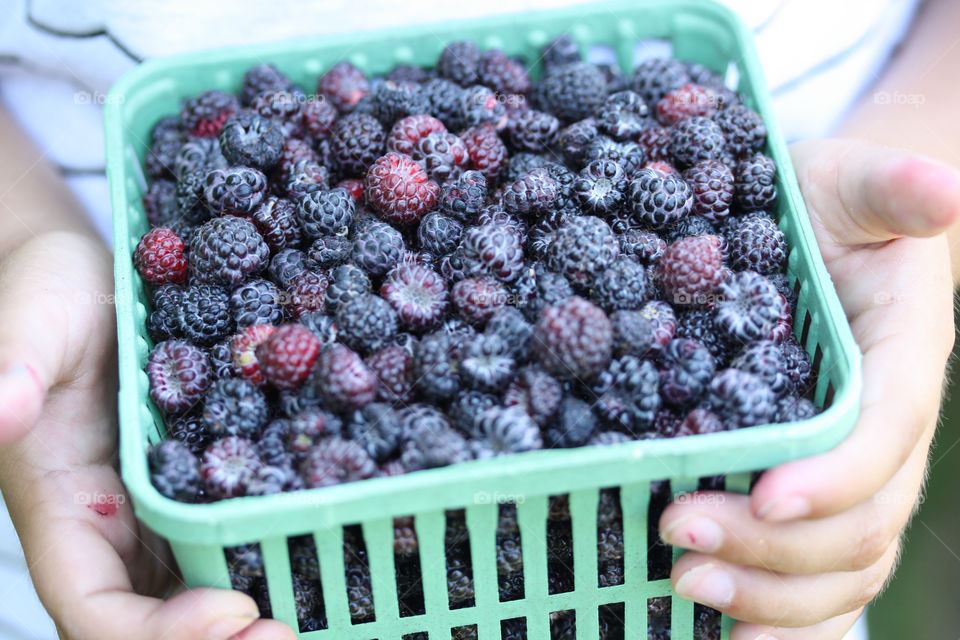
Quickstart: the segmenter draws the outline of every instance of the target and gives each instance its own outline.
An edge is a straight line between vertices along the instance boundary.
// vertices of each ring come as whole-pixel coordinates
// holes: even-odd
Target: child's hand
[[[116,360],[111,256],[102,246],[76,233],[52,233],[36,237],[8,255],[0,265],[0,438],[0,485],[25,550],[26,558],[40,597],[53,617],[63,638],[70,640],[225,640],[235,636],[244,640],[295,638],[292,630],[278,622],[258,619],[257,607],[248,596],[230,590],[198,589],[183,592],[165,601],[161,598],[183,590],[167,548],[139,527],[117,473]]]
[[[950,168],[900,151],[856,141],[826,141],[795,145],[794,161],[820,247],[863,354],[864,383],[861,414],[852,434],[833,451],[768,470],[749,496],[724,494],[725,500],[693,500],[669,506],[660,520],[661,535],[670,543],[692,550],[679,560],[671,573],[674,587],[683,596],[718,608],[739,620],[731,639],[828,640],[842,638],[864,606],[879,593],[897,561],[900,535],[914,509],[923,482],[928,450],[935,429],[946,362],[954,340],[951,270],[947,241],[942,232],[960,217],[960,177]]]

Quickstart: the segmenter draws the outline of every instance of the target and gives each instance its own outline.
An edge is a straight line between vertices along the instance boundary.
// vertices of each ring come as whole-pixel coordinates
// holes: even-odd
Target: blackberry
[[[557,380],[542,369],[536,366],[527,366],[520,369],[504,395],[504,406],[517,406],[525,411],[536,422],[542,426],[546,426],[557,412],[563,398],[563,388]]]
[[[226,119],[238,110],[239,104],[236,96],[217,90],[210,90],[184,100],[180,110],[180,120],[193,138],[204,138],[217,137]]]
[[[438,58],[436,66],[439,75],[462,86],[468,86],[478,81],[478,67],[481,54],[476,44],[470,41],[454,41],[445,46]]]
[[[376,377],[378,381],[377,392],[377,400],[396,406],[404,405],[412,399],[414,379],[414,366],[412,354],[402,347],[395,345],[390,345],[366,357],[365,364]]]
[[[178,180],[183,179],[187,174],[199,171],[204,175],[210,170],[227,168],[228,163],[222,152],[218,138],[196,138],[188,139],[179,149],[174,161],[174,177]]]
[[[437,324],[443,316],[447,307],[448,294],[446,284],[440,275],[428,267],[417,264],[402,264],[389,273],[381,288],[381,295],[395,311],[400,323],[405,327],[414,331],[423,331]]]
[[[653,300],[646,303],[640,312],[652,323],[654,342],[654,349],[662,348],[671,339],[672,339],[677,328],[677,318],[671,305],[665,301],[659,300]]]
[[[176,183],[170,180],[154,179],[151,183],[143,197],[142,202],[147,219],[150,225],[155,227],[164,225],[175,217],[178,211],[178,207],[176,195]]]
[[[580,172],[573,187],[575,195],[582,209],[589,213],[607,216],[617,213],[623,204],[627,183],[626,175],[622,168],[615,161],[605,158],[592,161]]]
[[[432,133],[437,132],[446,132],[446,128],[440,120],[425,113],[405,117],[397,121],[392,127],[386,140],[386,150],[402,154],[411,155],[422,140]]]
[[[475,426],[477,438],[471,444],[477,459],[483,459],[540,449],[544,446],[539,427],[520,407],[493,407],[483,412],[479,417]]]
[[[287,199],[274,196],[267,196],[251,215],[251,219],[271,250],[275,252],[287,248],[293,248],[300,244],[301,238],[301,228],[299,220],[296,215],[294,203]]]
[[[323,439],[340,436],[343,430],[342,421],[334,414],[315,408],[306,408],[292,415],[289,420],[287,433],[283,434],[289,451],[295,456],[297,460],[301,460]]]
[[[458,120],[463,90],[460,86],[443,78],[433,78],[421,84],[421,93],[428,105],[428,113],[440,121],[446,126],[455,126]]]
[[[174,175],[176,157],[183,143],[181,138],[168,138],[155,141],[148,150],[144,160],[144,167],[148,176],[154,180],[173,177]]]
[[[295,87],[290,78],[271,64],[263,63],[251,67],[245,72],[239,93],[239,97],[242,104],[249,105],[259,93],[270,90],[282,90],[291,91]]]
[[[579,47],[573,38],[568,34],[562,34],[549,42],[541,49],[541,61],[545,69],[582,61],[582,56]]]
[[[755,271],[763,275],[770,275],[783,270],[787,253],[787,243],[783,233],[772,219],[764,217],[750,217],[743,220],[736,228],[735,233],[726,234],[726,254],[731,268],[740,271]]]
[[[225,169],[214,169],[207,173],[203,180],[203,195],[208,208],[215,215],[229,214],[243,216],[251,215],[263,200],[267,187],[267,179],[261,171],[247,167],[232,167]]]
[[[503,389],[508,383],[514,372],[516,361],[506,343],[498,334],[479,334],[463,350],[459,362],[461,378],[466,386],[473,389],[489,392],[495,392]]]
[[[230,296],[230,303],[236,326],[241,329],[255,324],[279,324],[283,321],[284,313],[281,304],[282,294],[276,285],[266,280],[256,279],[247,282],[234,289]]]
[[[439,332],[424,336],[417,345],[414,356],[414,386],[425,398],[436,401],[443,401],[453,398],[460,388],[459,346],[447,335]]]
[[[657,104],[668,92],[691,82],[690,77],[685,66],[681,61],[671,58],[653,58],[641,62],[634,70],[631,80],[631,88],[641,95],[648,104]]]
[[[195,455],[201,455],[204,449],[208,446],[211,441],[211,436],[207,430],[204,422],[199,416],[193,415],[186,415],[175,418],[168,428],[168,433],[171,438],[182,443]]]
[[[326,348],[320,355],[317,361],[317,376],[315,381],[316,387],[326,402],[336,409],[352,409],[360,408],[373,401],[377,391],[377,378],[357,354],[344,345],[335,344]]]
[[[451,401],[447,412],[452,425],[465,435],[472,438],[475,434],[477,421],[483,412],[500,404],[499,399],[496,395],[471,389],[460,393]]]
[[[769,387],[757,376],[747,372],[730,368],[719,372],[711,382],[706,402],[710,409],[720,417],[727,428],[733,429],[764,424],[772,419],[776,410],[776,397]]]
[[[647,105],[639,94],[633,91],[621,91],[608,96],[598,111],[596,117],[597,125],[603,133],[618,141],[634,140],[650,124],[648,116],[649,110]]]
[[[482,124],[464,131],[460,135],[467,148],[473,167],[482,174],[491,183],[496,180],[508,156],[507,148],[497,134],[495,127],[490,124]]]
[[[762,151],[766,143],[767,129],[760,115],[754,111],[741,105],[734,105],[716,114],[714,120],[723,132],[726,141],[727,149],[734,157],[738,158]]]
[[[223,154],[231,164],[251,167],[264,171],[271,169],[279,160],[284,146],[285,136],[282,128],[272,121],[252,113],[240,112],[227,119],[222,128],[218,137]]]
[[[574,295],[573,289],[565,277],[547,270],[541,263],[535,268],[517,283],[518,288],[522,286],[523,295],[518,295],[518,306],[529,321],[534,322],[539,318],[542,311],[548,306],[561,303]]]
[[[680,425],[678,432],[684,435],[696,435],[719,432],[725,428],[719,417],[711,411],[703,408],[695,408],[688,413]]]
[[[820,410],[809,400],[805,398],[789,395],[780,398],[777,402],[773,420],[778,423],[802,421],[809,419],[819,414]]]
[[[406,420],[406,424],[414,425],[405,434],[406,439],[401,455],[401,460],[406,470],[411,471],[447,466],[470,460],[471,456],[468,441],[459,433],[450,427],[442,413],[438,412],[429,419]],[[416,410],[417,404],[406,411]]]
[[[269,255],[269,248],[252,223],[248,220],[231,216],[212,219],[202,225],[196,232],[190,242],[190,255],[191,274],[196,281],[234,286],[242,282],[250,275],[257,273],[267,266]]]
[[[635,230],[629,230],[619,235],[621,253],[626,256],[631,257],[646,265],[655,264],[662,256],[666,249],[666,242],[654,232]]]
[[[352,261],[358,266],[373,276],[382,276],[398,263],[404,248],[403,238],[398,230],[385,223],[379,222],[374,222],[358,232],[355,237],[352,255]]]
[[[515,281],[519,276],[524,266],[524,256],[520,237],[509,227],[499,224],[487,224],[466,229],[461,240],[458,251],[460,252],[465,274],[471,276],[479,276],[488,275],[507,283]]]
[[[534,331],[534,350],[537,358],[548,371],[560,378],[590,379],[604,369],[610,361],[612,345],[612,327],[605,313],[598,307],[576,295],[562,303],[544,309]]]
[[[348,177],[364,177],[368,167],[385,151],[386,134],[380,123],[373,117],[367,114],[357,113],[342,117],[334,124],[330,137],[331,151],[336,159],[340,172]]]
[[[215,436],[227,435],[251,438],[256,437],[262,427],[266,425],[269,415],[269,410],[265,396],[254,384],[242,378],[227,378],[215,381],[207,392],[202,415],[208,431]]]
[[[354,412],[348,421],[346,427],[346,432],[349,438],[361,446],[375,462],[381,463],[387,460],[399,448],[401,441],[401,425],[400,418],[396,411],[388,404],[374,402]]]
[[[463,320],[474,325],[482,325],[508,302],[509,295],[503,286],[497,281],[488,277],[479,277],[477,278],[464,278],[454,285],[451,292],[451,299]]]
[[[587,444],[591,446],[610,446],[632,441],[631,437],[624,433],[619,431],[604,431],[599,432],[590,439]]]
[[[314,310],[303,313],[296,321],[308,328],[320,341],[324,347],[336,341],[338,333],[334,318],[319,310]]]
[[[693,203],[692,212],[697,215],[702,216],[712,223],[719,223],[729,215],[734,196],[734,179],[733,174],[729,167],[717,160],[706,160],[697,163],[685,171],[683,175],[693,194]]]
[[[722,131],[717,123],[706,117],[696,116],[683,119],[675,125],[671,133],[670,144],[670,153],[675,163],[682,168],[686,168],[706,160],[716,160],[723,157],[725,141]]]
[[[469,155],[466,146],[460,138],[453,134],[445,131],[436,131],[421,139],[410,154],[412,158],[422,165],[430,179],[434,181],[439,185],[457,178],[466,167],[469,162]]]
[[[300,137],[304,135],[303,120],[303,109],[306,101],[301,99],[303,94],[295,95],[289,91],[282,89],[274,89],[265,91],[255,97],[250,106],[250,110],[259,117],[267,120],[284,135],[284,139],[280,144],[282,150],[286,137]],[[335,113],[335,110],[329,103],[324,102],[330,110]],[[254,141],[249,138],[247,147],[251,148]],[[245,113],[240,115],[249,115]]]
[[[307,264],[310,268],[319,269],[330,269],[344,263],[350,259],[353,249],[353,243],[345,237],[337,235],[327,235],[316,238],[310,246],[307,252]]]
[[[593,115],[602,104],[607,94],[607,83],[603,72],[594,65],[583,62],[574,62],[548,69],[537,88],[536,98],[540,107],[567,122],[578,121]]]
[[[348,263],[335,267],[331,272],[330,283],[326,293],[326,305],[329,311],[335,313],[345,302],[358,295],[369,292],[371,288],[371,280],[364,271],[353,264]]]
[[[481,54],[477,62],[477,73],[480,83],[499,93],[510,94],[526,94],[530,89],[531,83],[529,75],[525,67],[515,60],[510,58],[500,49],[489,49]]]
[[[569,125],[558,132],[554,146],[563,156],[568,163],[577,166],[584,164],[586,149],[600,135],[600,131],[594,118],[586,118]]]
[[[539,153],[547,150],[554,141],[560,128],[560,121],[554,115],[531,109],[519,113],[510,119],[507,129],[509,140],[513,148],[517,150]]]
[[[189,448],[178,440],[166,440],[150,448],[148,452],[148,463],[152,485],[165,497],[182,502],[195,502],[200,494],[201,482],[198,459]]]
[[[417,236],[421,249],[436,256],[446,255],[454,251],[459,243],[463,232],[463,225],[452,217],[438,212],[431,212],[422,218],[417,232]],[[441,203],[444,196],[441,194]]]
[[[526,320],[521,312],[513,306],[507,306],[499,310],[491,317],[486,326],[485,332],[490,335],[496,335],[503,341],[512,357],[519,361],[527,360],[531,352],[532,344],[533,327]]]
[[[307,194],[317,191],[327,189],[329,174],[327,168],[316,160],[303,159],[296,162],[291,166],[285,182],[279,188],[283,195],[294,201],[298,201]]]
[[[611,362],[608,368],[599,374],[592,388],[598,399],[594,407],[605,420],[636,437],[645,431],[652,423],[661,405],[661,398],[658,391],[659,374],[651,362],[627,355]]]
[[[388,302],[381,297],[371,294],[361,294],[340,305],[335,315],[340,339],[348,346],[361,353],[368,353],[384,347],[390,343],[397,331],[397,314]]]
[[[256,444],[258,455],[265,465],[279,467],[291,467],[294,462],[294,457],[287,447],[287,441],[289,437],[289,421],[284,419],[274,419],[264,429]]]
[[[447,182],[442,187],[438,200],[438,207],[441,213],[465,223],[473,222],[483,206],[487,196],[487,182],[483,174],[478,171],[470,170]]]
[[[678,177],[663,176],[653,169],[641,169],[629,183],[627,191],[627,204],[635,219],[641,224],[654,229],[662,229],[681,220],[689,214],[693,205],[693,195],[687,183]]]
[[[721,302],[717,305],[715,324],[731,340],[742,343],[769,337],[785,311],[785,301],[771,282],[761,275],[752,271],[736,272],[720,285]]]
[[[228,293],[219,286],[198,284],[187,287],[177,299],[177,323],[180,335],[196,345],[208,346],[224,338],[234,331],[234,319],[230,307],[230,299]]]
[[[649,294],[646,275],[644,266],[633,260],[624,256],[619,256],[608,268],[599,275],[591,292],[591,298],[605,310],[609,313],[621,310],[637,310],[642,306]]]
[[[151,142],[155,143],[160,141],[173,139],[182,140],[184,135],[178,116],[166,116],[157,121],[151,130]]]
[[[367,173],[364,185],[364,193],[367,201],[385,221],[400,225],[416,222],[428,211],[434,207],[439,191],[437,184],[430,179],[422,166],[408,156],[389,152],[372,163]]]
[[[370,92],[370,83],[363,72],[347,61],[341,61],[334,65],[319,79],[317,87],[319,93],[323,94],[342,113],[348,113],[354,109],[359,101]]]
[[[343,236],[347,234],[353,224],[356,211],[356,205],[354,200],[346,190],[341,188],[336,188],[329,190],[318,190],[304,195],[296,204],[296,213],[305,235],[309,238],[316,238],[327,235],[336,236]]]
[[[627,310],[613,312],[610,317],[613,333],[613,351],[615,358],[624,355],[633,355],[641,358],[654,349],[656,341],[653,324],[641,311]]]
[[[784,370],[790,379],[796,391],[801,394],[807,393],[813,374],[811,358],[796,338],[791,336],[788,340],[781,343],[780,347],[783,353]]]
[[[259,458],[254,443],[244,437],[230,436],[215,441],[204,451],[200,466],[200,472],[206,494],[215,499],[225,499],[245,495],[250,484],[263,466]]]
[[[671,341],[663,349],[660,354],[661,367],[660,380],[660,393],[664,402],[675,407],[682,407],[694,404],[699,400],[715,373],[716,363],[708,348],[693,340],[679,338]]]
[[[615,161],[621,166],[628,177],[632,177],[643,166],[644,158],[642,149],[634,142],[617,142],[605,136],[599,136],[588,145],[584,152],[584,162],[605,158]]]
[[[593,436],[597,428],[596,417],[587,403],[573,396],[564,398],[558,410],[555,421],[545,430],[544,437],[547,447],[560,448],[584,446]]]
[[[790,278],[784,273],[775,273],[768,275],[768,278],[776,287],[780,293],[785,299],[791,310],[797,309],[798,295],[790,281]]]
[[[662,125],[673,125],[687,117],[712,117],[716,112],[720,100],[712,89],[691,83],[679,87],[667,93],[656,105],[656,118]]]
[[[770,340],[758,340],[745,345],[736,357],[731,361],[730,366],[756,375],[779,397],[793,390],[793,383],[787,372],[787,364],[784,352],[778,344]]]
[[[580,289],[586,289],[604,271],[611,266],[619,253],[619,242],[607,223],[600,219],[592,216],[577,216],[567,221],[557,230],[547,251],[546,262],[547,268],[566,277],[571,284]]]
[[[718,366],[725,364],[732,355],[735,346],[731,342],[715,323],[715,312],[699,309],[681,312],[677,317],[675,334],[677,338],[686,338],[701,343],[713,354]]]
[[[284,298],[288,315],[295,319],[299,318],[305,313],[313,311],[321,311],[325,309],[326,297],[326,291],[329,285],[329,280],[325,274],[306,270],[295,276],[286,283]]]
[[[736,179],[735,186],[735,201],[741,209],[748,212],[768,209],[775,203],[777,195],[776,182],[776,176],[777,170],[775,162],[770,158],[758,153],[747,157],[738,163],[735,172]]]
[[[643,130],[639,135],[637,139],[638,144],[642,150],[645,158],[649,162],[664,162],[670,160],[670,139],[672,131],[670,128],[652,126]]]
[[[498,130],[503,128],[507,118],[505,106],[490,89],[481,85],[476,85],[466,88],[461,92],[459,100],[459,108],[455,116],[454,129],[461,129],[475,127],[488,123]]]
[[[524,151],[520,151],[510,156],[504,172],[501,177],[505,184],[514,182],[533,170],[546,168],[554,163],[544,155],[532,153]]]
[[[663,235],[667,242],[672,243],[684,238],[695,236],[717,235],[716,228],[703,216],[690,214],[678,222],[663,230]]]
[[[358,443],[337,437],[330,437],[320,441],[308,452],[300,467],[300,472],[305,484],[309,488],[325,487],[370,478],[376,473],[376,464]]]

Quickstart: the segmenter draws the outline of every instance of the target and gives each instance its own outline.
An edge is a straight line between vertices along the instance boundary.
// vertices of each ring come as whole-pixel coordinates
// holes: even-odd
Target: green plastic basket
[[[751,33],[732,12],[710,1],[631,0],[398,29],[203,52],[146,62],[116,83],[105,106],[107,161],[113,209],[120,379],[119,402],[122,474],[140,520],[170,542],[187,586],[231,586],[223,548],[258,541],[263,554],[273,616],[296,627],[288,546],[290,536],[312,535],[316,543],[328,629],[301,634],[308,639],[398,640],[407,633],[428,632],[431,640],[451,638],[451,628],[475,624],[480,640],[499,638],[501,621],[524,616],[529,640],[548,639],[550,612],[575,609],[579,640],[597,640],[599,606],[622,603],[626,638],[645,638],[648,598],[673,596],[667,576],[647,576],[647,553],[654,541],[647,526],[651,481],[669,480],[673,495],[696,488],[701,477],[725,474],[727,490],[748,491],[751,471],[824,451],[843,440],[857,417],[861,387],[861,358],[815,242],[787,150],[774,118]],[[768,153],[779,165],[779,223],[790,243],[788,274],[800,297],[794,327],[819,373],[814,400],[826,410],[811,420],[679,439],[641,441],[614,446],[539,452],[328,488],[274,496],[243,498],[202,505],[181,504],[164,498],[150,484],[145,452],[149,444],[164,437],[163,419],[148,398],[148,380],[143,370],[151,344],[145,328],[149,297],[131,262],[132,249],[148,227],[140,199],[146,186],[140,166],[149,143],[151,126],[162,116],[176,113],[182,98],[210,88],[235,91],[249,65],[272,62],[309,90],[321,73],[343,58],[374,75],[401,63],[431,66],[445,43],[462,38],[535,60],[545,42],[567,32],[584,48],[607,44],[622,68],[630,71],[637,43],[651,38],[670,42],[675,55],[724,73],[733,64],[739,75],[739,90],[768,123]],[[392,517],[413,515],[419,540],[425,615],[400,617],[394,570]],[[618,488],[624,516],[625,562],[624,585],[597,587],[597,504],[601,488]],[[505,497],[515,499],[522,538],[525,598],[499,602],[494,549],[498,504]],[[546,545],[548,496],[569,493],[574,551],[574,591],[548,596]],[[465,509],[475,586],[475,606],[453,610],[448,606],[444,559],[445,511]],[[348,612],[342,549],[343,526],[361,525],[371,572],[376,621],[353,625]],[[693,604],[672,597],[671,619],[673,640],[692,640]],[[732,621],[723,620],[725,639]]]

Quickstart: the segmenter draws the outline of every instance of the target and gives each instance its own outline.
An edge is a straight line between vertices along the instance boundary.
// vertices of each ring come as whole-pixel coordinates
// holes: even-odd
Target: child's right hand
[[[261,620],[253,599],[236,591],[203,588],[185,591],[167,547],[138,525],[117,471],[116,376],[116,345],[111,254],[99,243],[77,233],[58,232],[39,235],[8,254],[0,265],[0,446],[0,487],[24,548],[26,560],[41,599],[56,623],[61,637],[70,640],[217,640],[275,640],[296,638],[287,626],[273,620]]]

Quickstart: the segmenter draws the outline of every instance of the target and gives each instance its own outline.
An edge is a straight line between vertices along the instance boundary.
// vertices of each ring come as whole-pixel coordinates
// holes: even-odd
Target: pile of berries
[[[152,399],[165,415],[169,438],[148,452],[153,483],[165,496],[190,503],[327,486],[534,450],[695,435],[808,418],[819,411],[808,399],[813,385],[811,361],[791,330],[796,294],[784,272],[788,247],[773,215],[778,190],[775,161],[765,155],[764,121],[711,71],[673,59],[645,60],[629,75],[583,61],[575,44],[567,37],[546,46],[543,77],[534,83],[523,63],[497,50],[482,52],[469,41],[448,44],[433,69],[401,67],[372,79],[346,61],[321,76],[312,95],[270,64],[250,68],[236,94],[208,91],[184,101],[180,114],[157,122],[145,166],[151,181],[142,201],[151,227],[137,245],[132,261],[153,292],[147,327],[156,345],[146,365]]]

